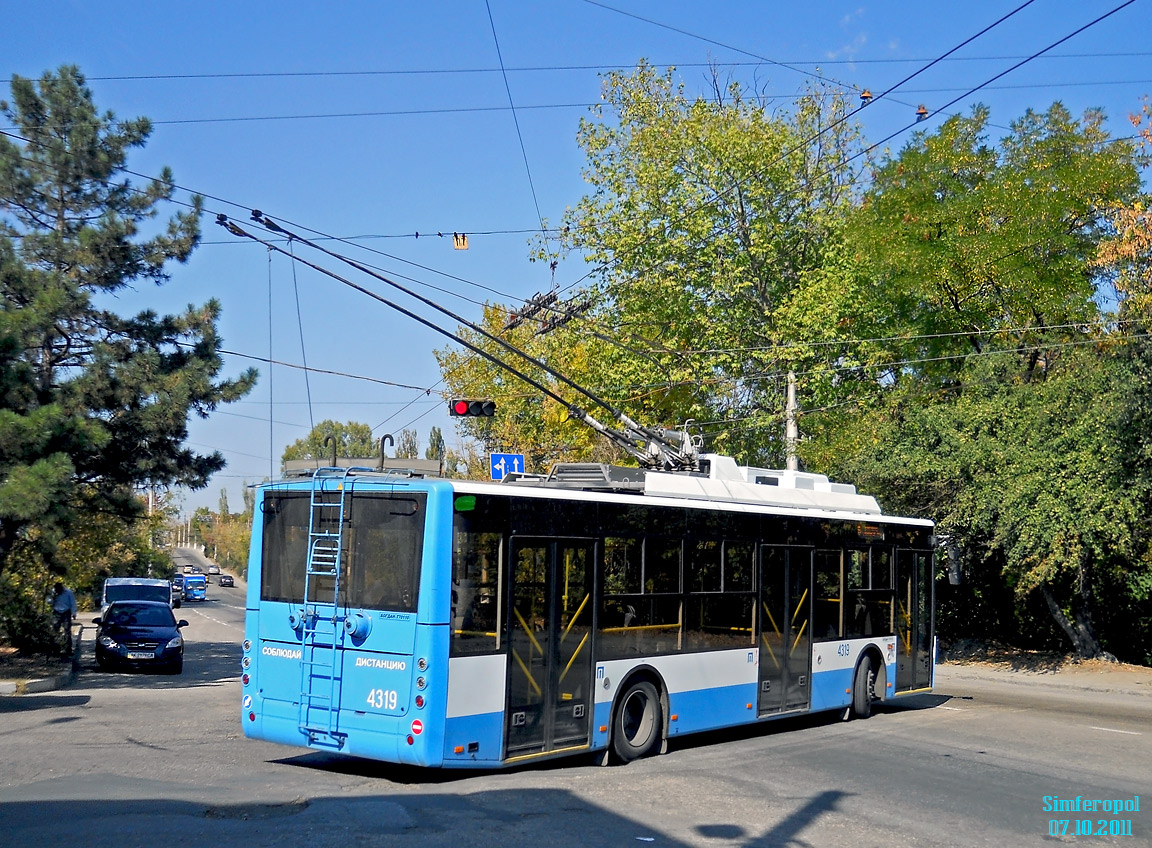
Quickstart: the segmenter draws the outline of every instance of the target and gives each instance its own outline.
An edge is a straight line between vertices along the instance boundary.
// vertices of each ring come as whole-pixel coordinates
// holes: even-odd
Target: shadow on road
[[[55,708],[79,707],[87,705],[91,699],[89,695],[71,694],[45,694],[41,695],[26,695],[18,697],[10,697],[0,698],[0,714]],[[1,736],[4,731],[0,731]]]
[[[843,722],[843,710],[838,709],[775,719],[759,723],[669,738],[669,750],[686,750],[781,733],[789,733]],[[874,703],[873,716],[931,709],[936,708],[952,700],[954,696],[929,693],[925,693]]]
[[[162,787],[142,779],[120,778],[102,781],[97,792],[82,779],[62,779],[37,787],[44,792],[67,793],[68,799],[0,801],[0,816],[14,845],[50,844],[58,839],[60,823],[67,820],[70,833],[82,832],[87,848],[159,844],[163,833],[178,833],[182,844],[230,846],[281,844],[289,833],[310,834],[309,844],[328,845],[394,844],[398,836],[427,848],[465,844],[472,848],[501,848],[545,842],[552,848],[591,848],[650,842],[670,848],[689,845],[563,789],[499,789],[461,794],[382,794],[366,797],[301,797],[282,803],[206,804],[156,795]],[[823,790],[808,798],[791,798],[778,823],[761,834],[749,834],[739,825],[724,823],[698,825],[695,830],[703,837],[725,839],[732,848],[761,848],[805,843],[804,834],[819,817],[835,812],[844,792]]]
[[[240,674],[241,648],[239,644],[228,642],[186,642],[183,672],[179,675],[170,675],[154,669],[103,671],[95,662],[93,646],[90,642],[83,646],[80,671],[72,686],[79,689],[120,689],[146,686],[150,688],[173,689],[219,684],[225,681],[238,679]]]
[[[387,781],[398,785],[426,785],[447,784],[499,773],[520,772],[572,771],[584,768],[597,770],[602,767],[593,763],[593,756],[570,756],[525,763],[499,769],[484,769],[480,768],[456,769],[423,768],[319,751],[310,752],[269,761],[278,764],[326,772]]]
[[[886,701],[876,705],[875,712],[880,713],[898,713],[912,711],[917,711],[936,708],[958,698],[962,700],[972,700],[966,696],[957,696],[937,692],[905,696],[897,699]]]

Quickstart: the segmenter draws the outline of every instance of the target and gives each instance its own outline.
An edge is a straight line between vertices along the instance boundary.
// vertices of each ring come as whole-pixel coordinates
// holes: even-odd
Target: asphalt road
[[[188,619],[185,673],[179,677],[102,673],[86,658],[85,669],[72,688],[49,694],[0,699],[0,845],[49,845],[61,840],[83,846],[213,845],[222,848],[407,845],[429,848],[548,846],[879,846],[1152,845],[1152,768],[1152,697],[1141,695],[1008,682],[1000,675],[942,668],[937,692],[884,706],[868,721],[842,723],[824,715],[679,740],[665,756],[607,769],[576,758],[508,772],[419,771],[246,740],[240,732],[238,665],[245,586],[232,588],[209,587],[207,603],[184,605],[177,615]],[[1113,815],[1045,812],[1043,797],[1130,798],[1139,795],[1142,810],[1115,817],[1131,822],[1132,836],[1049,836],[1049,820],[1112,819]]]

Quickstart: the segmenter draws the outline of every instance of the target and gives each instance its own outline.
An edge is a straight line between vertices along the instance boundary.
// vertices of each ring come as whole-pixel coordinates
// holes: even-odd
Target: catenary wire
[[[1124,3],[1124,5],[1120,7],[1116,7],[1118,8],[1116,9],[1123,8],[1123,6],[1127,6],[1128,4],[1129,3]],[[1098,18],[1098,20],[1102,20],[1102,18]],[[149,179],[149,177],[145,177],[145,179]],[[1033,59],[1034,57],[1034,55],[1038,55],[1037,54],[1033,54]],[[1067,40],[1067,38],[1065,39],[1061,39],[1063,40]],[[1028,59],[1023,60],[1026,61],[1028,61]],[[1005,73],[1008,73],[1008,71],[1005,71]],[[1072,34],[1075,35],[1075,33]],[[1110,12],[1109,14],[1111,14]],[[1070,35],[1069,37],[1071,37]],[[1017,65],[1016,67],[1018,67]],[[1011,70],[1010,68],[1009,70]]]
[[[293,78],[494,74],[502,70],[496,67],[476,67],[471,68],[387,69],[371,69],[348,71],[225,72],[186,74],[151,74],[86,76],[91,81],[142,81]],[[841,59],[830,58],[781,60],[778,64],[795,66],[918,64],[928,61],[925,57],[870,59],[861,58]],[[509,66],[505,69],[509,73],[587,71],[611,71],[627,66],[630,62],[610,64]],[[1056,54],[1046,57],[1051,60],[1074,59],[1128,58],[1144,58],[1152,56],[1152,52],[1108,51],[1102,52]],[[749,62],[653,62],[658,65],[682,68],[743,67],[755,67],[765,64],[761,61]],[[1021,55],[988,55],[950,58],[949,62],[970,62],[1009,61],[1021,58]]]
[[[489,0],[485,0],[485,5],[502,77],[510,108],[530,190],[541,232],[545,231],[545,224],[536,192],[529,161],[517,113],[516,105],[513,98],[507,72],[505,71],[502,53]]]

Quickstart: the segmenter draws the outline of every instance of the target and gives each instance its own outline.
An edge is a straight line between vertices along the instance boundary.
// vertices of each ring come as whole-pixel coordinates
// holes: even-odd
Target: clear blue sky
[[[485,298],[511,305],[553,284],[548,268],[528,261],[529,232],[539,226],[536,208],[553,224],[583,195],[583,156],[574,142],[578,121],[599,98],[601,72],[647,60],[658,66],[674,65],[691,93],[708,87],[708,63],[786,103],[814,72],[878,94],[1015,8],[1021,2],[661,2],[477,0],[437,3],[345,2],[230,3],[8,1],[0,5],[0,71],[34,77],[69,62],[87,74],[97,105],[122,117],[148,116],[156,125],[150,144],[130,159],[131,169],[152,175],[168,164],[180,186],[208,195],[204,244],[163,289],[144,287],[121,297],[123,310],[173,311],[214,296],[223,303],[222,346],[231,351],[301,363],[301,340],[291,264],[257,245],[240,243],[212,223],[217,211],[244,221],[247,207],[335,236],[378,236],[358,243],[390,255],[358,254],[389,272],[446,290],[420,290],[475,321]],[[444,338],[308,269],[296,268],[303,338],[308,365],[434,390],[432,394],[314,373],[309,407],[302,371],[260,364],[261,381],[249,398],[190,426],[190,443],[198,450],[220,449],[230,464],[203,492],[186,495],[185,506],[216,505],[222,486],[237,509],[242,486],[277,472],[282,449],[323,418],[367,422],[378,434],[415,428],[424,448],[431,425],[440,426],[451,445],[457,438],[436,388],[440,376],[432,352]],[[1132,134],[1126,117],[1152,89],[1149,0],[1141,0],[956,104],[952,112],[982,101],[992,107],[992,122],[1004,127],[1029,107],[1105,108],[1116,136]],[[932,111],[1122,3],[1039,0],[860,115],[873,142],[910,123],[920,102]],[[556,283],[569,285],[588,270],[574,257],[556,269]],[[469,232],[467,252],[429,233]],[[229,374],[255,363],[228,356]],[[526,152],[521,153],[509,90]]]

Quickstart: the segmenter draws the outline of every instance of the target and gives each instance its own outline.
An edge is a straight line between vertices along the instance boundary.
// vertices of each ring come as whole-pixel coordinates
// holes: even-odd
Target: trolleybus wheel
[[[620,699],[614,717],[612,740],[613,749],[622,762],[628,762],[651,754],[658,748],[661,737],[663,720],[661,702],[655,686],[647,681],[642,680],[631,684]]]
[[[855,717],[863,719],[870,716],[875,695],[876,675],[871,655],[865,654],[861,659],[854,676],[852,711]]]

